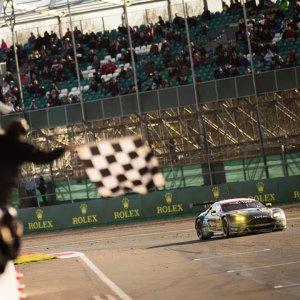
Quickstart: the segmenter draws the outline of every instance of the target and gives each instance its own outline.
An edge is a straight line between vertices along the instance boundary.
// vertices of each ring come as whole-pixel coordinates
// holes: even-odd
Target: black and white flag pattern
[[[157,158],[153,156],[152,152],[149,146],[143,143],[141,137],[137,136],[129,136],[115,139],[107,140],[102,141],[96,144],[90,144],[79,146],[78,151],[79,158],[85,163],[87,174],[90,180],[96,184],[99,193],[104,197],[109,197],[121,195],[130,189],[136,193],[145,194],[152,188],[163,186],[165,183],[164,177],[160,171]]]

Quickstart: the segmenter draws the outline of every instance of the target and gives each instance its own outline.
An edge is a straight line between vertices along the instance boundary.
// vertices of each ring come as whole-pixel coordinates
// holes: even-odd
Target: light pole
[[[261,126],[261,119],[259,107],[259,102],[257,94],[257,89],[255,75],[255,71],[253,61],[253,56],[250,38],[249,33],[249,29],[247,19],[247,14],[244,0],[241,0],[243,11],[245,26],[246,35],[248,47],[248,49],[250,57],[250,62],[252,79],[254,91],[255,100],[256,104],[257,126],[260,142],[261,152],[263,160],[265,174],[267,179],[269,178],[269,173],[266,156],[265,151],[264,143],[263,134]]]
[[[130,27],[128,19],[127,6],[129,3],[129,1],[125,0],[123,5],[125,20],[128,36],[130,51],[131,58],[132,64],[134,81],[136,92],[137,101],[138,109],[138,113],[141,114],[140,99],[140,95],[138,87],[138,83],[136,71],[136,67],[134,55],[133,50],[132,37],[131,39]]]
[[[21,79],[19,65],[17,52],[17,48],[16,46],[14,29],[15,25],[15,18],[13,0],[5,0],[3,3],[4,20],[6,24],[11,31],[12,35],[13,47],[15,61],[16,65],[16,69],[18,81],[18,85],[20,94],[20,106],[24,112],[25,106],[24,108],[24,103],[23,96]]]
[[[202,137],[202,142],[204,146],[204,150],[206,157],[208,168],[209,174],[210,184],[213,185],[213,180],[212,176],[211,163],[209,153],[209,146],[208,146],[206,130],[205,124],[202,113],[200,109],[199,100],[197,89],[195,73],[192,53],[190,36],[189,32],[189,28],[187,20],[187,14],[186,9],[185,2],[186,1],[182,0],[183,11],[184,13],[185,27],[186,31],[187,39],[189,54],[191,70],[193,82],[194,95],[196,104],[197,118],[200,134]]]
[[[71,30],[72,40],[72,44],[74,57],[76,72],[77,79],[78,85],[79,97],[82,115],[82,116],[84,131],[85,142],[87,143],[89,142],[89,138],[87,132],[87,126],[86,117],[83,99],[82,92],[80,76],[80,70],[78,62],[77,55],[75,39],[71,14],[71,12],[69,0],[67,0],[67,5],[68,9],[69,19]]]
[[[80,75],[80,71],[78,63],[76,47],[74,31],[73,32],[73,27],[71,13],[69,0],[67,0],[67,5],[68,9],[69,19],[71,29],[72,39],[72,44],[74,56],[75,65],[77,78],[79,94],[80,101],[82,114],[83,121],[86,122],[86,119],[84,107],[82,94],[81,85]]]

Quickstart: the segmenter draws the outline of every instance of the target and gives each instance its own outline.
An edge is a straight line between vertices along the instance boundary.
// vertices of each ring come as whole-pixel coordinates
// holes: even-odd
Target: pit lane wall
[[[203,205],[191,207],[191,203],[202,203],[238,197],[250,197],[264,203],[271,202],[273,206],[289,204],[300,203],[300,176],[292,176],[292,177],[234,183],[169,190],[154,191],[146,195],[130,194],[119,197],[108,199],[88,200],[90,201],[68,204],[64,204],[38,208],[25,208],[19,210],[19,218],[23,221],[25,234],[37,233],[41,232],[74,228],[105,225],[134,221],[140,221],[148,219],[172,217],[188,214],[195,216],[205,209],[208,205]]]

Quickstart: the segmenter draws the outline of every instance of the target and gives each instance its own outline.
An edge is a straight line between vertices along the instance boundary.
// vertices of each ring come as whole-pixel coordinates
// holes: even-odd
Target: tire
[[[229,237],[230,235],[230,229],[229,224],[226,218],[223,218],[222,222],[224,235],[225,237]]]
[[[204,235],[203,233],[202,226],[200,220],[201,219],[197,219],[196,224],[196,232],[199,239],[201,240],[211,238],[209,237]]]

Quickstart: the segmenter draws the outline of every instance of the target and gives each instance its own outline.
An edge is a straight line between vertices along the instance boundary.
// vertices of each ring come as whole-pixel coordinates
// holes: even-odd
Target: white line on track
[[[293,261],[284,263],[269,265],[262,266],[249,268],[245,269],[238,269],[228,270],[227,273],[242,272],[253,270],[266,268],[270,268],[279,266],[295,264],[299,264],[300,262],[300,260],[296,260],[298,261]]]
[[[68,258],[79,257],[98,277],[101,281],[105,283],[113,292],[119,296],[121,300],[132,300],[129,296],[112,281],[89,259],[86,255],[81,252],[74,252],[72,253],[67,253],[67,255],[61,255],[64,253],[59,253],[61,254],[60,258],[64,259]]]
[[[217,256],[219,255],[202,258],[195,258],[194,261],[203,261],[211,259],[220,258],[224,257],[240,255],[254,253],[270,251],[272,249],[263,249],[259,250],[243,252],[233,253],[227,255],[223,255]]]
[[[291,287],[300,286],[300,283],[290,283],[292,284],[282,285],[277,285],[273,287],[276,289],[287,288]]]

